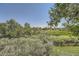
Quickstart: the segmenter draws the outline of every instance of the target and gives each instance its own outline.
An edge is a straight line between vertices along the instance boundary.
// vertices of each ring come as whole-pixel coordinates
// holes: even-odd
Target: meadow
[[[47,31],[43,30],[45,31],[39,33],[39,32],[33,35],[25,37],[13,38],[0,38],[0,55],[3,56],[65,56],[63,55],[67,56],[71,55],[69,56],[75,55],[73,56],[77,55],[75,56],[79,55],[79,45],[78,47],[79,44],[76,45],[78,46],[75,46],[76,42],[75,44],[76,40],[78,42],[79,41],[77,37],[73,36],[65,35],[58,35],[60,36],[56,35],[58,36],[54,35],[49,35],[50,32],[46,30]],[[65,44],[64,41],[68,40],[66,41],[71,40],[69,41],[73,40],[75,42],[73,43]],[[60,43],[57,45],[57,43],[55,45],[54,42],[56,42]],[[61,46],[60,42],[64,42],[63,43]]]

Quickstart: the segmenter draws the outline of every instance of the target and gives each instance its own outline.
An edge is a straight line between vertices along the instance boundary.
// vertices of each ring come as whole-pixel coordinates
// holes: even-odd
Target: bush
[[[9,56],[13,55],[12,56],[14,55],[18,56],[18,55],[22,56],[26,56],[30,55],[34,56],[32,55],[38,56],[45,55],[46,49],[45,50],[45,45],[43,45],[43,42],[39,39],[25,38],[16,38],[14,39],[15,38],[11,39],[6,38],[8,39],[4,38],[2,39],[0,39],[0,55],[4,56],[2,55]]]
[[[79,42],[78,37],[72,36],[50,36],[49,40],[52,41],[55,46],[59,46],[68,45],[79,45]]]

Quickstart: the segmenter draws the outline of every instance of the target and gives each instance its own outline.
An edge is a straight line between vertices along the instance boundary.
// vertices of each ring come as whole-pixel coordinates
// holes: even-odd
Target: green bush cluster
[[[51,41],[52,41],[55,46],[65,46],[68,45],[66,46],[70,45],[75,46],[79,45],[79,41],[78,37],[74,36],[52,36],[48,39]]]
[[[27,35],[31,35],[31,29],[30,24],[26,23],[24,24],[26,25],[22,26],[13,19],[11,19],[9,20],[4,23],[0,23],[0,37],[4,37],[2,38],[6,37],[10,38],[21,37],[25,37]]]
[[[2,38],[1,40],[0,38],[0,57],[1,55],[4,56],[37,56],[46,55],[46,49],[44,44],[43,43],[40,39],[30,38],[14,38],[16,39],[12,38],[10,39],[6,38]]]

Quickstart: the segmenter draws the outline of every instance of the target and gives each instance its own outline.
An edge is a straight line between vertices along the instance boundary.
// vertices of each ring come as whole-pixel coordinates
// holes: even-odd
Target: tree
[[[21,31],[22,27],[22,26],[15,21],[14,19],[11,19],[6,22],[8,29],[6,35],[10,37],[20,37],[22,33],[22,29]]]
[[[0,23],[0,37],[6,37],[6,32],[8,28],[6,24],[7,23]]]
[[[22,26],[13,19],[9,19],[11,20],[8,20],[4,23],[0,23],[0,37],[6,37],[13,38],[20,37],[24,37],[26,35],[31,35],[31,28],[29,23],[25,23],[24,27]]]
[[[65,27],[69,29],[70,31],[73,26],[76,27],[78,27],[79,23],[79,4],[75,4],[74,2],[74,4],[70,4],[66,3],[67,4],[61,3],[62,4],[57,3],[57,5],[56,3],[53,9],[52,7],[49,11],[49,13],[52,24],[55,24],[53,25],[52,26],[56,25],[54,26],[58,26],[58,23],[60,23],[62,18],[66,21],[65,24],[66,24]],[[73,29],[74,31],[71,32],[74,32],[75,30],[75,33],[78,34],[79,32],[77,32],[79,29],[79,28],[75,29],[74,27]]]
[[[27,35],[31,35],[31,28],[29,23],[25,23],[24,26],[24,31],[25,37]]]

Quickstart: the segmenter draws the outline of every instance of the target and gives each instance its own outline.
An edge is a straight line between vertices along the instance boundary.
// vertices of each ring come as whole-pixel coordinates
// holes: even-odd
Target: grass
[[[55,35],[56,36],[65,35],[69,36],[73,34],[71,32],[62,30],[63,31],[59,30],[48,30],[47,33],[49,35]]]
[[[59,56],[79,56],[79,46],[61,46],[63,47],[59,46],[60,47],[55,46],[51,48],[50,55]]]
[[[78,40],[78,37],[74,36],[70,36],[62,35],[60,36],[51,36],[50,35],[49,40],[54,41],[59,41],[70,40]]]

